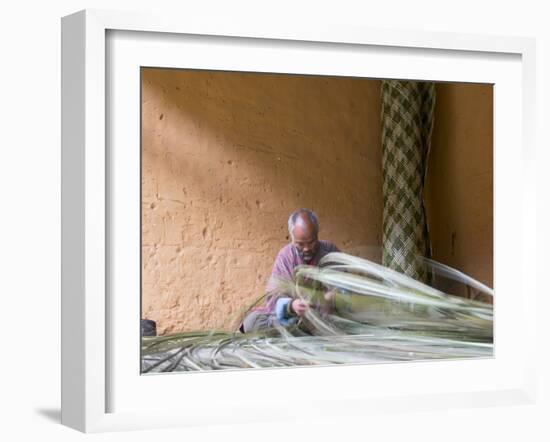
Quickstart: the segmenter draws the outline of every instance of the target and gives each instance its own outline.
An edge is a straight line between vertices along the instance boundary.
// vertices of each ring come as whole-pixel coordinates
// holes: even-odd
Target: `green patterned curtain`
[[[415,258],[419,256],[430,256],[430,247],[423,196],[434,116],[435,96],[435,83],[410,81],[382,80],[381,96],[382,148],[383,198],[383,264],[418,280],[426,281],[427,277],[425,267]]]

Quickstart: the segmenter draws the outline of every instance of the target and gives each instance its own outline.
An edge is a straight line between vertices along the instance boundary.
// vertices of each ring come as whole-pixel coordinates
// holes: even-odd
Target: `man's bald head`
[[[293,239],[295,227],[298,226],[301,228],[306,228],[311,230],[316,235],[318,235],[319,229],[319,225],[317,217],[315,213],[309,209],[303,208],[297,210],[290,215],[288,222],[288,230],[291,237]]]
[[[297,218],[293,228],[292,237],[299,236],[303,236],[312,237],[317,235],[317,228],[307,215],[302,213]]]
[[[314,212],[308,209],[299,209],[290,216],[288,222],[289,233],[291,237],[292,243],[295,246],[304,262],[309,263],[314,257],[318,250],[318,238],[319,226],[317,218]]]

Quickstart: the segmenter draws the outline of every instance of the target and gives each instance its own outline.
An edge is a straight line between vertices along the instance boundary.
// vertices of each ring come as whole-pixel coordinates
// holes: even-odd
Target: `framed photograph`
[[[388,32],[346,27],[262,27],[247,23],[218,25],[197,21],[181,23],[168,17],[101,11],[85,11],[63,18],[62,295],[62,423],[85,432],[230,423],[367,414],[377,410],[479,406],[532,402],[535,382],[532,354],[534,284],[527,262],[534,243],[534,178],[526,173],[533,158],[532,124],[534,109],[534,43],[530,39],[414,32]]]

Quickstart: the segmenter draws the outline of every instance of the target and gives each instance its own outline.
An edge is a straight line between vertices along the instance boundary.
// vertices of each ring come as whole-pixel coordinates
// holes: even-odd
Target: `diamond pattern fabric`
[[[417,256],[430,256],[430,246],[423,197],[430,143],[433,127],[435,100],[435,83],[394,80],[383,80],[381,89],[382,155],[383,190],[383,264],[418,280],[425,281],[428,276]]]

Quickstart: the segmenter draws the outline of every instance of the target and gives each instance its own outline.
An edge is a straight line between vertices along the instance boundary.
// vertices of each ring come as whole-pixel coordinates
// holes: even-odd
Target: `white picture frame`
[[[535,176],[528,172],[533,168],[534,148],[535,47],[533,39],[406,31],[386,31],[340,26],[261,24],[242,22],[220,23],[200,20],[87,9],[62,19],[62,423],[85,432],[105,431],[261,421],[313,416],[332,417],[423,408],[429,409],[533,403],[535,394],[534,325],[536,288],[527,257],[535,254]],[[366,68],[349,57],[350,52],[380,59],[377,71],[367,71],[377,78],[405,78],[495,82],[495,358],[487,361],[449,361],[342,367],[303,368],[175,375],[140,376],[136,351],[139,347],[138,313],[129,298],[112,296],[132,284],[129,293],[135,293],[136,249],[139,256],[139,238],[134,227],[122,230],[120,226],[135,222],[135,198],[121,198],[135,193],[134,169],[117,169],[121,163],[135,164],[135,157],[124,157],[125,148],[112,150],[109,146],[135,146],[136,113],[134,95],[112,94],[118,76],[127,79],[127,93],[132,93],[133,74],[126,78],[126,68],[134,69],[147,54],[167,68],[182,66],[173,48],[188,38],[201,48],[188,49],[197,55],[203,50],[218,51],[219,58],[197,58],[193,67],[225,68],[276,71],[277,56],[248,58],[247,52],[267,45],[295,65],[295,72],[356,73]],[[186,391],[184,404],[166,400],[163,406],[147,407],[149,396],[167,397],[167,391]],[[304,396],[290,402],[275,393],[300,382]],[[509,319],[513,308],[520,308],[525,314],[515,321],[522,333],[513,333]],[[341,379],[339,392],[319,391],[318,384]],[[523,186],[514,186],[506,177],[514,166]],[[408,58],[406,78],[399,75],[399,59],[392,56]],[[130,263],[129,271],[115,266],[125,255]],[[267,385],[265,397],[255,398],[259,386]],[[404,373],[417,379],[413,386],[403,381]],[[464,66],[450,75],[447,63]],[[328,56],[331,67],[316,61]],[[510,201],[521,207],[514,215]],[[357,380],[376,379],[358,386]],[[219,394],[219,400],[212,404],[212,394]],[[119,115],[128,115],[128,121],[122,121]],[[137,313],[124,316],[122,310]],[[108,132],[106,122],[115,126]],[[116,44],[108,39],[121,37]],[[109,70],[115,64],[122,70]],[[280,71],[289,72],[286,64]]]

